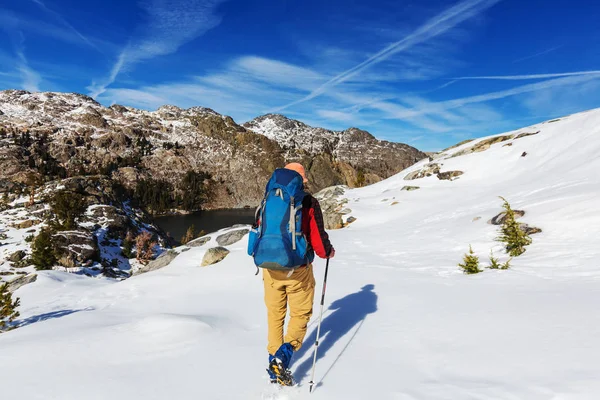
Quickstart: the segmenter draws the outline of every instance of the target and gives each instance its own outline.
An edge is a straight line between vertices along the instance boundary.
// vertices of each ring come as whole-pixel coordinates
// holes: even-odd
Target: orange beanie
[[[302,176],[304,184],[308,182],[308,179],[306,177],[306,175],[304,167],[299,163],[290,163],[285,166],[285,169],[293,170],[293,171],[297,172]]]

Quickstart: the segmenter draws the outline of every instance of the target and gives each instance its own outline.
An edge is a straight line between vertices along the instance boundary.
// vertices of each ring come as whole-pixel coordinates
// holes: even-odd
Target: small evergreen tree
[[[506,262],[501,265],[500,269],[505,270],[509,269],[510,267],[510,262],[512,259],[511,257],[510,259],[506,261]]]
[[[494,257],[492,252],[490,249],[490,265],[487,267],[490,269],[500,269],[501,266],[499,262],[499,259]]]
[[[470,249],[469,253],[464,255],[463,263],[459,263],[458,266],[462,268],[465,274],[475,274],[483,271],[479,269],[479,258],[475,255],[471,246],[470,245]]]
[[[87,205],[85,199],[81,194],[65,191],[58,191],[50,201],[51,208],[58,220],[58,225],[65,229],[72,229],[76,227],[75,221],[82,216],[87,208]]]
[[[20,300],[18,297],[13,303],[12,295],[8,289],[8,285],[9,284],[5,283],[0,286],[0,332],[6,329],[7,325],[15,320],[20,314],[16,309],[20,304]]]
[[[134,237],[132,233],[128,232],[125,238],[122,243],[122,255],[128,259],[134,258],[135,256],[133,253]]]
[[[504,243],[507,253],[513,257],[518,256],[525,252],[525,246],[531,244],[532,240],[521,228],[515,219],[515,214],[507,200],[502,197],[500,197],[504,202],[503,207],[505,210],[505,216],[504,221],[500,229],[501,229],[500,235],[498,238],[499,241]]]
[[[32,250],[31,261],[37,270],[49,270],[58,262],[52,246],[52,233],[49,229],[43,228],[35,238],[32,245]]]
[[[181,239],[181,243],[184,244],[188,243],[189,242],[194,239],[195,239],[195,226],[192,224],[188,229],[186,232],[186,233]]]

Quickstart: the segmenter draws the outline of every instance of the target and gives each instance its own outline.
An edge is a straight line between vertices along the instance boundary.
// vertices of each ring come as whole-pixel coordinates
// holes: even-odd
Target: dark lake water
[[[178,215],[157,217],[154,221],[161,228],[176,240],[179,241],[186,232],[189,227],[193,224],[197,233],[202,229],[208,233],[237,224],[252,224],[254,221],[254,215],[255,209],[250,209],[235,209],[207,211],[202,211],[186,215]]]

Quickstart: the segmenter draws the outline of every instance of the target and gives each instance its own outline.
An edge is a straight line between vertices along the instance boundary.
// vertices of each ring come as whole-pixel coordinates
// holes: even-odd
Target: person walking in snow
[[[308,182],[304,167],[298,163],[290,163],[280,170],[276,170],[267,187],[265,199],[257,215],[257,221],[250,235],[248,253],[254,256],[256,265],[263,268],[264,294],[268,320],[268,341],[269,365],[267,370],[272,382],[287,385],[294,384],[289,369],[293,353],[301,348],[307,331],[307,325],[312,315],[315,285],[312,262],[315,254],[324,259],[334,257],[335,251],[325,230],[322,211],[318,200],[304,191],[304,185]],[[289,230],[294,231],[291,237],[296,239],[291,246],[292,251],[285,246],[286,240],[283,240],[283,247],[273,254],[279,242],[272,238],[274,228],[280,229],[283,237],[287,236]],[[289,307],[290,317],[287,329],[284,334],[284,322]],[[302,198],[301,205],[294,205],[294,199]],[[290,197],[291,207],[285,202]],[[294,264],[289,257],[297,259]],[[284,192],[296,193],[288,196]],[[294,232],[298,227],[300,232]],[[298,251],[301,256],[297,258]],[[297,225],[291,222],[295,220]]]

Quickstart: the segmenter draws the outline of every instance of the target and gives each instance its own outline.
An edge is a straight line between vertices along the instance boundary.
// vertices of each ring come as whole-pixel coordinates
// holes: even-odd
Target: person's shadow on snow
[[[322,320],[318,349],[317,352],[317,360],[323,358],[336,342],[342,338],[358,324],[362,324],[367,316],[377,311],[377,295],[374,291],[374,284],[365,285],[360,291],[348,295],[335,301],[329,306],[328,310],[334,311]],[[314,323],[314,327],[310,335],[304,342],[302,348],[293,355],[292,367],[295,360],[299,360],[308,352],[313,352],[318,328]],[[307,375],[312,367],[313,357],[309,357],[297,367],[293,373],[297,381],[301,382],[303,378]],[[325,375],[331,370],[358,332],[359,326],[352,337],[350,338]]]

